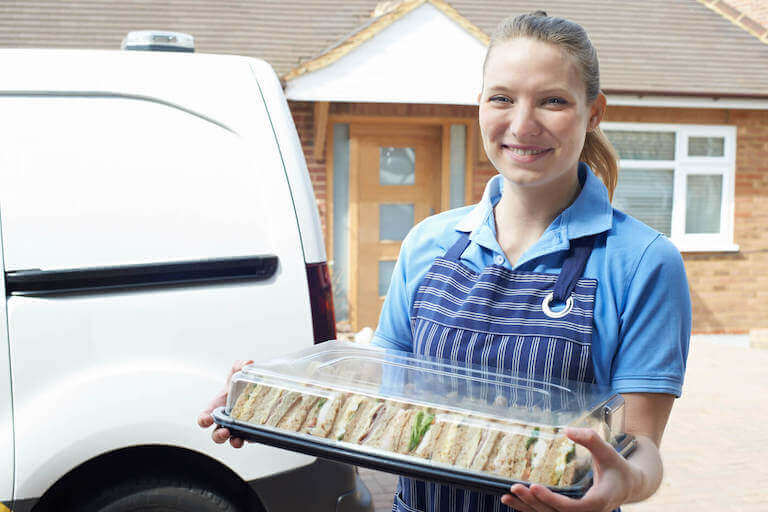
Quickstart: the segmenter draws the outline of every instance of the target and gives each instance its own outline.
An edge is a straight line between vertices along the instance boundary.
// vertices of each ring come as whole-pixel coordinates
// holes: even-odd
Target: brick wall
[[[753,329],[768,327],[768,226],[768,114],[763,111],[745,111],[710,109],[658,109],[634,107],[610,107],[605,121],[686,124],[728,124],[737,126],[737,140],[735,226],[734,241],[741,247],[738,253],[687,253],[683,255],[690,284],[694,311],[694,333],[746,333]],[[476,107],[429,105],[335,104],[331,106],[331,114],[442,117],[476,117]],[[315,161],[313,157],[314,132],[312,103],[291,102],[290,106],[302,141],[324,228],[327,199],[325,176],[325,161]],[[480,161],[476,163],[474,170],[473,192],[475,200],[480,200],[486,181],[496,173],[489,163]]]

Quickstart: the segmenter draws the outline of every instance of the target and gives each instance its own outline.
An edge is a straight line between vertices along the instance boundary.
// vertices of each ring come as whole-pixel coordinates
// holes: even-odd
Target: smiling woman
[[[607,104],[600,90],[598,56],[585,31],[575,23],[538,12],[504,20],[491,41],[483,69],[483,88],[479,98],[479,121],[485,151],[498,174],[489,180],[480,203],[432,215],[411,228],[402,243],[373,341],[375,345],[470,364],[493,367],[500,373],[527,375],[550,382],[555,378],[607,385],[625,397],[626,431],[636,436],[637,448],[626,460],[591,429],[567,429],[565,435],[591,452],[594,463],[594,484],[582,499],[566,498],[541,485],[515,485],[502,497],[400,476],[394,507],[396,511],[498,511],[501,502],[522,512],[557,511],[612,511],[624,503],[645,499],[659,488],[662,470],[659,445],[674,398],[681,393],[691,327],[691,304],[684,267],[678,250],[660,233],[611,206],[611,197],[617,182],[617,156],[599,128]],[[213,440],[224,443],[229,433],[220,430]],[[517,464],[510,456],[502,464]]]

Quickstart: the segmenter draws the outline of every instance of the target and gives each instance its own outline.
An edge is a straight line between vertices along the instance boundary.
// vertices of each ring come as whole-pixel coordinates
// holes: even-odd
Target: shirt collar
[[[586,163],[579,162],[579,180],[583,183],[581,191],[575,201],[555,219],[542,237],[546,238],[550,231],[556,232],[551,234],[564,241],[604,232],[610,229],[612,225],[612,208],[606,187],[598,177],[594,174]],[[465,216],[455,226],[455,230],[470,233],[470,239],[474,240],[493,214],[493,209],[503,193],[503,179],[502,175],[495,175],[487,184],[480,202]]]

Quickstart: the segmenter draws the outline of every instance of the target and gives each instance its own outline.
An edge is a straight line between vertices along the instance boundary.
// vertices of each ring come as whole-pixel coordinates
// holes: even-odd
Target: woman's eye
[[[511,100],[509,100],[509,98],[502,96],[494,96],[490,98],[491,103],[492,102],[511,102]]]
[[[567,100],[564,99],[559,97],[551,97],[553,98],[548,98],[545,103],[556,105],[564,105],[568,104]]]

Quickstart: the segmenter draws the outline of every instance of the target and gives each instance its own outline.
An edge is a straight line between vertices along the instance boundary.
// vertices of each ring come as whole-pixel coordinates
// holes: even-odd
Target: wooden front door
[[[435,126],[379,124],[351,124],[350,129],[350,267],[350,320],[355,331],[367,326],[375,329],[396,259],[403,239],[411,227],[428,216],[438,212],[441,204],[441,127]]]

